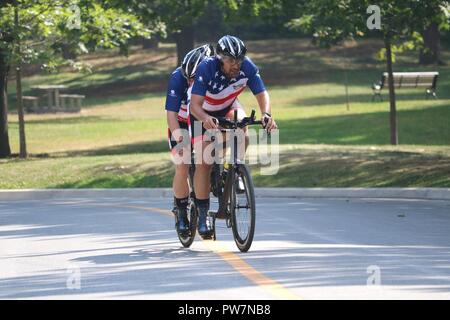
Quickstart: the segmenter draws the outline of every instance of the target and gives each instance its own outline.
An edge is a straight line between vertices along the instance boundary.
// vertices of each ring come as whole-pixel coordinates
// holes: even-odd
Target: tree
[[[174,38],[176,44],[177,54],[177,65],[180,65],[186,53],[193,49],[195,44],[195,28],[199,23],[199,19],[209,19],[210,17],[203,15],[212,4],[219,8],[223,17],[230,22],[236,21],[236,19],[245,19],[250,16],[259,14],[260,9],[270,7],[276,0],[218,0],[214,1],[208,0],[147,0],[143,1],[135,0],[129,1],[137,13],[148,23],[153,23],[157,22],[164,26],[165,30],[159,29],[161,34],[166,33]]]
[[[0,28],[0,158],[2,158],[10,156],[11,150],[9,142],[8,127],[8,118],[7,95],[7,82],[9,71],[8,58],[9,60],[8,51],[4,48],[4,44],[12,41],[11,31],[10,28],[4,29],[5,25]],[[8,1],[0,2],[0,10],[7,6],[12,4],[11,0]]]
[[[448,7],[443,7],[441,1],[427,1],[424,6],[428,16],[433,17],[425,26],[425,29],[421,33],[423,43],[420,47],[419,59],[419,63],[423,65],[432,64],[442,64],[446,63],[442,59],[441,55],[440,32],[442,30],[449,30],[450,26],[449,20],[450,16]]]
[[[11,150],[9,142],[8,127],[8,119],[7,96],[7,81],[8,77],[9,69],[7,62],[7,56],[5,51],[0,48],[0,158],[4,158],[11,155]]]
[[[419,1],[415,0],[392,0],[381,2],[379,6],[381,22],[381,30],[374,31],[380,33],[384,42],[384,57],[388,74],[388,78],[390,102],[390,123],[391,131],[390,140],[393,145],[398,145],[397,121],[395,91],[393,80],[393,54],[397,51],[404,45],[411,47],[417,47],[417,36],[435,21],[437,13],[432,10],[436,7],[443,8],[448,8],[448,1],[440,0]],[[314,34],[313,42],[327,47],[338,43],[346,39],[365,35],[368,31],[367,22],[368,15],[366,10],[372,3],[366,0],[317,0],[301,3],[297,9],[300,13],[298,18],[292,20],[288,26],[295,28],[303,28]]]
[[[99,48],[127,47],[129,39],[136,36],[150,36],[150,30],[144,27],[137,17],[128,10],[112,8],[107,1],[83,1],[61,0],[50,1],[36,0],[15,0],[4,3],[0,6],[0,138],[0,158],[11,156],[8,133],[7,112],[8,108],[6,99],[9,71],[13,66],[16,71],[17,95],[20,135],[20,157],[26,157],[25,131],[22,106],[21,79],[21,71],[22,65],[32,63],[40,63],[44,69],[54,70],[61,65],[70,65],[78,69],[81,65],[72,60],[62,59],[58,45],[62,42],[66,43],[72,51],[85,52]]]
[[[182,1],[176,0],[146,0],[142,1],[136,0],[132,0],[127,3],[132,7],[134,12],[141,17],[145,24],[152,24],[158,31],[161,36],[165,36],[169,34],[173,36],[175,40],[177,49],[177,56],[178,60],[177,64],[180,64],[184,55],[194,47],[194,23],[201,15],[209,0],[186,0]],[[114,0],[114,4],[117,8],[123,6],[124,1]]]

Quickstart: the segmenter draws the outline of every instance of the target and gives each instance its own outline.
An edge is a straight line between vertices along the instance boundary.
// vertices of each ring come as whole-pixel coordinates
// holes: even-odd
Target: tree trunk
[[[434,64],[441,63],[441,51],[440,38],[439,27],[437,23],[433,21],[426,30],[422,32],[422,35],[424,43],[424,48],[420,52],[419,59],[419,63],[423,65]]]
[[[26,144],[25,133],[25,128],[24,117],[22,93],[21,76],[21,63],[19,58],[18,59],[16,70],[16,89],[17,105],[19,125],[19,133],[20,149],[19,158],[26,158],[27,156]],[[15,26],[17,30],[19,27],[19,20],[18,9],[15,5],[14,16]],[[18,37],[16,44],[16,56],[21,58],[21,43]]]
[[[69,60],[74,60],[77,58],[77,54],[76,53],[70,45],[65,43],[63,43],[59,46],[61,46],[61,52],[63,59]]]
[[[7,90],[8,68],[6,54],[0,47],[0,158],[5,158],[11,156],[11,150],[9,142],[8,127],[8,121],[7,116],[8,112],[7,101]]]
[[[142,38],[142,48],[145,49],[154,49],[158,48],[159,40],[159,36],[158,38],[155,34],[151,39]]]
[[[16,69],[16,87],[17,105],[19,125],[20,152],[19,157],[22,158],[26,158],[27,156],[25,129],[24,112],[23,106],[21,78],[21,68],[19,65]]]
[[[188,26],[185,26],[181,31],[181,32],[175,35],[177,50],[177,66],[181,65],[181,63],[184,57],[188,52],[194,48],[194,29],[192,24]]]
[[[398,145],[397,119],[396,108],[396,103],[395,90],[393,76],[392,59],[391,42],[389,38],[385,38],[386,60],[387,64],[388,80],[389,87],[390,107],[390,139],[392,145]]]

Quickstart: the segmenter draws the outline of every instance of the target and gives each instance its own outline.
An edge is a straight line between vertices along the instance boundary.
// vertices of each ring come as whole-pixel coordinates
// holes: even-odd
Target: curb
[[[372,198],[405,199],[450,200],[450,188],[256,188],[255,193],[256,197],[275,198]],[[172,188],[130,188],[128,189],[35,189],[13,190],[0,190],[0,201],[35,200],[39,200],[69,198],[167,198],[173,198]]]
[[[256,190],[256,197],[274,197],[274,193],[278,193],[277,197],[298,198],[374,198],[397,199],[415,199],[438,200],[450,200],[450,188],[260,188]]]

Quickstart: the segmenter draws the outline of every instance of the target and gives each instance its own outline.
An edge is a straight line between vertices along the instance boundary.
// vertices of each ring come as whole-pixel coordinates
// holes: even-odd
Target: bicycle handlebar
[[[245,117],[241,120],[237,122],[237,110],[234,111],[234,119],[236,120],[230,120],[226,118],[222,117],[214,117],[218,120],[218,124],[223,128],[226,129],[230,129],[243,128],[249,125],[255,125],[259,124],[264,126],[263,122],[259,120],[255,120],[255,109],[252,109],[252,112],[250,117]]]

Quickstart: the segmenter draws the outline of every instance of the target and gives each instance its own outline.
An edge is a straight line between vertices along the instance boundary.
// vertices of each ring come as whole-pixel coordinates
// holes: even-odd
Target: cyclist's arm
[[[191,95],[190,106],[190,111],[194,116],[196,118],[202,122],[207,115],[207,113],[203,110],[202,106],[204,101],[204,96],[194,94]]]
[[[213,118],[204,111],[202,107],[204,100],[204,96],[194,94],[191,95],[190,107],[190,111],[194,116],[196,118],[202,122],[205,129],[213,129],[218,127],[218,125],[212,120]]]
[[[256,98],[260,109],[261,111],[262,117],[261,121],[263,121],[263,123],[268,123],[265,127],[268,132],[270,132],[275,129],[277,129],[277,125],[275,121],[271,115],[270,98],[268,92],[265,90],[255,95]]]
[[[166,112],[167,122],[169,128],[172,133],[172,134],[177,142],[180,142],[180,136],[183,137],[179,133],[177,129],[179,129],[180,128],[178,120],[178,113],[176,112],[167,110]]]
[[[271,112],[270,104],[270,100],[268,92],[265,90],[255,95],[258,104],[261,111],[261,114],[268,113],[270,114]]]
[[[176,129],[179,129],[178,114],[182,104],[182,100],[184,93],[184,85],[182,81],[181,76],[176,70],[171,75],[167,89],[166,99],[165,106],[167,122],[168,127],[174,136],[177,142],[180,142],[179,137],[175,137]]]

